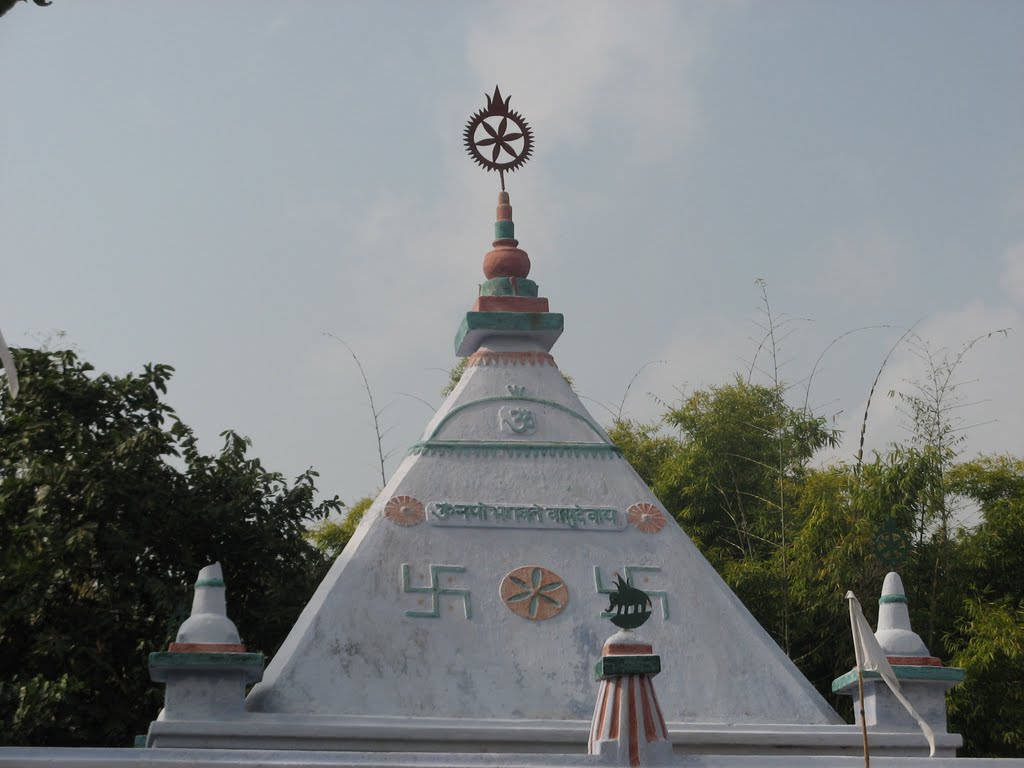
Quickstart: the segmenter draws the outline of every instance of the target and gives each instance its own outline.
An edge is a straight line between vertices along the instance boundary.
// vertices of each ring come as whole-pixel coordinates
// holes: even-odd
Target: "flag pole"
[[[857,620],[857,615],[855,611],[855,603],[859,611],[859,603],[852,591],[848,591],[845,597],[850,611],[851,627],[854,642],[855,660],[857,671],[859,708],[864,756],[865,768],[870,768],[870,759],[864,701],[864,691],[863,672],[866,659],[864,658],[866,653],[860,626]]]
[[[860,664],[857,667],[859,701],[859,710],[862,734],[865,768],[870,768],[870,761],[866,721],[864,705],[864,697],[863,674]]]

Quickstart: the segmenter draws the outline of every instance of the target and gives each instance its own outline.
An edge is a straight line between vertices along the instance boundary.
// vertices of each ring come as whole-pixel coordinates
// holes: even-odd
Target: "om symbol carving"
[[[504,407],[499,410],[498,418],[499,422],[499,429],[503,431],[509,430],[517,434],[531,434],[535,431],[537,426],[535,417],[532,411],[526,408],[516,407]]]

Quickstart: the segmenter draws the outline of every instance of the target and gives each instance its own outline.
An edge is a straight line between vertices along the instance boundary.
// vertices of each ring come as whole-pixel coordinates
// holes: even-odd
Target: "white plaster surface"
[[[632,526],[603,530],[596,524],[561,529],[436,525],[429,519],[412,526],[397,525],[381,513],[393,496],[411,496],[423,503],[446,502],[555,507],[614,507],[621,523],[629,506],[639,501],[661,506],[625,460],[618,456],[458,450],[407,456],[365,517],[352,540],[326,577],[246,703],[252,714],[468,718],[475,722],[527,719],[589,722],[597,689],[592,670],[612,624],[599,616],[609,602],[595,587],[595,567],[608,588],[616,572],[632,576],[636,587],[667,595],[654,598],[654,614],[644,629],[664,663],[656,687],[668,723],[775,724],[830,725],[842,722],[735,597],[670,516],[660,533],[645,533]],[[553,365],[500,364],[471,367],[425,430],[424,439],[603,445],[608,440]],[[501,600],[498,586],[507,572],[527,564],[552,570],[569,587],[568,607],[552,618],[534,622],[514,614]],[[434,595],[403,592],[403,563],[413,587],[430,585],[430,565],[462,568],[440,573],[439,587],[469,591],[468,598],[454,594],[437,596],[438,618],[412,618],[407,611],[431,611]],[[510,405],[532,410],[536,429],[524,435],[501,427],[499,410]],[[524,339],[494,339],[492,347],[528,351],[543,348]],[[509,385],[522,388],[521,395],[555,403],[562,408],[510,398]]]
[[[235,625],[226,615],[226,591],[224,586],[196,586],[190,616],[180,627],[175,640],[180,643],[217,643],[236,644],[240,642],[239,634]],[[224,581],[222,568],[219,562],[201,569],[196,583],[207,581]]]
[[[105,768],[110,765],[125,768],[169,768],[181,766],[200,768],[253,768],[257,766],[284,766],[291,768],[327,766],[362,768],[580,768],[599,765],[590,756],[582,755],[411,753],[178,749],[0,748],[0,768]],[[864,765],[863,756],[777,755],[716,755],[677,755],[670,764],[686,768],[858,768]],[[1023,768],[1024,760],[891,757],[871,754],[871,763],[877,768]]]
[[[875,636],[883,650],[890,656],[926,657],[931,655],[922,638],[912,630],[909,615],[908,604],[904,602],[884,602],[879,604],[879,615],[877,629]],[[900,576],[894,572],[889,572],[885,578],[881,593],[882,597],[893,596],[905,596],[905,591]]]
[[[871,726],[881,726],[888,730],[906,730],[912,732],[919,732],[919,726],[902,704],[898,701],[883,681],[869,680],[864,683],[865,698],[864,705],[866,722]],[[955,683],[938,680],[902,680],[900,684],[900,690],[918,713],[937,733],[945,732],[947,725],[946,702],[946,693]],[[859,707],[854,706],[855,717],[859,724],[860,718]]]
[[[252,680],[247,670],[232,669],[198,670],[163,670],[160,678],[165,684],[164,708],[158,716],[159,720],[205,719],[216,720],[244,716],[244,701],[246,684]]]
[[[591,725],[591,720],[514,720],[455,718],[293,715],[250,713],[245,719],[217,722],[206,720],[152,722],[146,745],[164,748],[196,747],[411,752],[465,752],[585,754]],[[776,752],[792,755],[859,754],[862,748],[861,729],[853,725],[778,725],[668,724],[668,732],[675,754],[753,754]],[[919,731],[869,727],[873,755],[927,755],[929,749]],[[958,734],[936,733],[938,755],[951,755],[963,744]]]

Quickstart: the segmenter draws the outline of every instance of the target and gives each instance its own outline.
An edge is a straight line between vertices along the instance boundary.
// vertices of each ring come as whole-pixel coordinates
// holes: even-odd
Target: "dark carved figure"
[[[624,629],[635,629],[644,624],[651,615],[652,607],[652,602],[649,596],[643,591],[629,584],[616,572],[616,590],[609,595],[609,606],[605,612],[616,614],[609,619],[617,626]]]
[[[19,0],[0,0],[0,18],[14,7]],[[32,0],[36,5],[42,7],[51,5],[51,0]]]

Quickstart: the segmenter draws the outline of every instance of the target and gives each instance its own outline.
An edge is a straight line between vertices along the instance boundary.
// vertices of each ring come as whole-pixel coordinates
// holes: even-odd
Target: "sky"
[[[498,179],[474,165],[462,147],[462,127],[497,84],[534,128],[533,160],[508,178],[520,246],[531,255],[533,278],[566,326],[552,353],[596,418],[652,420],[687,393],[747,375],[764,384],[775,374],[772,355],[757,351],[768,306],[783,338],[774,358],[793,405],[807,405],[844,432],[843,443],[824,462],[854,455],[868,391],[887,354],[867,423],[868,452],[909,437],[896,397],[928,375],[920,354],[926,344],[936,361],[980,337],[958,365],[966,455],[1024,451],[1024,51],[1024,3],[990,0],[707,2],[407,2],[55,0],[47,9],[21,3],[0,20],[0,328],[11,345],[72,345],[99,369],[120,375],[156,361],[176,367],[167,398],[209,452],[228,428],[249,436],[264,465],[292,477],[313,466],[323,492],[350,503],[382,486],[374,426],[361,376],[341,337],[359,357],[379,409],[389,476],[442,400],[457,326],[475,299],[492,233]]]

